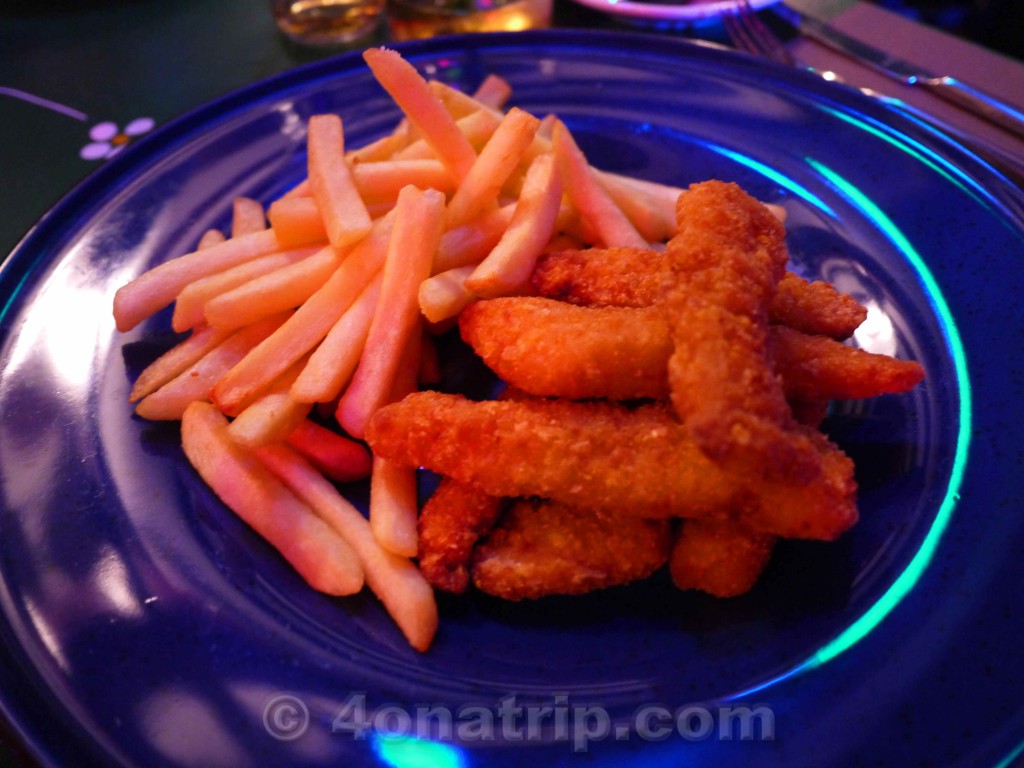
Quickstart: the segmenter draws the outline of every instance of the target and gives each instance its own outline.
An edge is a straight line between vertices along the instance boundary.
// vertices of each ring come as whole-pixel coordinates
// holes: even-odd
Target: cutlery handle
[[[919,79],[919,83],[935,94],[1002,127],[1020,138],[1024,139],[1024,113],[1005,103],[950,76]]]

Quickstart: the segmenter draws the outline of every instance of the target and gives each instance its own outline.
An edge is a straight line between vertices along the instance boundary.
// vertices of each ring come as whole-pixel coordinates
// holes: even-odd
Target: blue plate
[[[558,112],[597,166],[679,186],[712,177],[737,181],[760,198],[786,207],[794,269],[833,281],[868,304],[871,316],[855,340],[864,347],[922,361],[928,380],[911,394],[837,406],[825,426],[858,463],[862,521],[836,544],[785,543],[752,593],[730,602],[675,592],[665,577],[583,598],[507,604],[476,596],[441,602],[442,627],[429,653],[412,652],[374,598],[331,599],[312,592],[265,544],[222,506],[183,460],[176,427],[135,419],[125,397],[140,368],[173,341],[166,312],[126,336],[114,331],[110,305],[116,288],[151,265],[191,249],[204,229],[227,225],[233,195],[270,201],[303,176],[305,121],[316,112],[341,113],[350,147],[382,135],[399,116],[356,55],[292,71],[229,96],[156,131],[101,168],[38,224],[0,271],[0,611],[1,709],[45,766],[511,766],[524,764],[779,766],[1008,765],[1024,743],[1024,607],[1024,520],[1020,507],[1024,310],[1024,196],[980,161],[912,119],[839,86],[721,50],[653,36],[559,32],[450,38],[404,46],[405,55],[428,75],[469,89],[493,71],[512,81],[515,102],[537,114]]]

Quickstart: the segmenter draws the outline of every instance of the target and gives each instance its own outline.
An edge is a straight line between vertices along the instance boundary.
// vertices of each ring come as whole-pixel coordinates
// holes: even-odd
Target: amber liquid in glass
[[[441,35],[479,32],[516,31],[546,27],[550,24],[552,0],[388,0],[388,26],[391,38],[397,41],[426,38]]]
[[[369,35],[376,28],[384,9],[384,0],[274,0],[272,5],[274,17],[278,27],[287,37],[299,43],[313,45],[331,45],[349,43]]]

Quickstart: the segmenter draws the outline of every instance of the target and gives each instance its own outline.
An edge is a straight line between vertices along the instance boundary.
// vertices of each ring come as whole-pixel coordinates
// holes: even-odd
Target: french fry
[[[538,156],[531,165],[523,191],[516,206],[511,223],[499,242],[466,280],[466,288],[478,297],[490,298],[520,291],[527,285],[537,259],[552,236],[562,196],[562,182],[552,154]]]
[[[324,220],[329,242],[339,252],[363,238],[370,230],[372,222],[355,184],[351,169],[344,157],[344,142],[342,121],[337,115],[315,115],[309,120],[307,143],[310,190]]]
[[[432,272],[436,274],[458,267],[477,264],[496,246],[512,219],[516,204],[511,203],[488,212],[466,224],[449,230],[442,235],[434,260]]]
[[[599,236],[596,230],[591,224],[570,201],[563,196],[556,221],[556,229],[560,234],[568,236],[582,243],[584,247],[596,245],[599,241]]]
[[[393,132],[362,147],[347,151],[346,158],[354,167],[360,163],[381,161],[391,159],[395,154],[412,140],[412,133],[408,121],[403,119],[396,127]]]
[[[469,144],[475,155],[487,142],[500,124],[501,118],[490,110],[480,110],[456,121],[456,126]],[[410,142],[407,146],[395,153],[392,159],[398,161],[422,159],[437,159],[436,150],[423,137]]]
[[[365,446],[309,419],[305,419],[284,439],[287,444],[296,450],[330,480],[340,483],[349,483],[369,477],[372,466],[371,454]]]
[[[261,203],[251,198],[239,196],[233,200],[232,211],[231,237],[238,237],[242,235],[265,230],[267,226],[265,211]]]
[[[264,464],[231,440],[227,433],[227,419],[210,404],[198,402],[189,406],[182,419],[182,444],[187,458],[210,487],[226,505],[278,551],[313,588],[330,595],[342,596],[356,594],[364,585],[364,573],[359,557],[347,541],[319,517],[275,476]]]
[[[188,337],[174,346],[151,363],[141,372],[134,383],[129,395],[129,402],[134,403],[145,397],[173,379],[200,359],[206,354],[228,338],[231,333],[206,326],[202,326],[194,329]]]
[[[367,204],[395,201],[403,186],[412,185],[422,189],[433,188],[448,194],[456,189],[456,180],[442,163],[433,159],[394,160],[361,163],[352,170],[356,186],[360,194]]]
[[[379,274],[362,292],[355,302],[340,317],[314,352],[292,387],[291,395],[296,401],[309,403],[328,402],[338,397],[356,369],[365,344],[380,292],[381,277]]]
[[[225,235],[219,230],[215,229],[208,229],[201,237],[197,245],[197,250],[202,250],[218,244],[224,242],[226,239]]]
[[[428,82],[428,88],[441,102],[456,121],[480,110],[487,110],[500,119],[502,114],[499,108],[482,102],[477,98],[475,94],[471,95],[457,89],[446,83],[436,80]]]
[[[224,271],[202,278],[186,286],[176,298],[171,323],[173,329],[178,332],[206,324],[205,306],[209,301],[218,296],[253,280],[305,259],[315,253],[317,249],[308,247],[283,251],[254,259],[243,263]]]
[[[209,400],[215,385],[229,370],[261,341],[266,338],[284,322],[285,316],[278,316],[244,328],[230,335],[173,378],[140,400],[135,411],[141,417],[151,420],[180,420],[190,402],[198,400]]]
[[[422,191],[408,186],[401,193],[395,210],[394,229],[388,248],[380,295],[363,354],[349,387],[338,403],[337,420],[350,435],[361,438],[367,422],[374,411],[388,400],[403,351],[411,333],[419,331],[418,287],[429,275],[441,233],[444,213],[444,196],[435,190]]]
[[[249,400],[264,389],[280,374],[320,343],[337,321],[374,277],[383,265],[394,219],[391,214],[374,223],[369,235],[355,247],[324,285],[305,302],[286,323],[249,353],[218,383],[213,392],[214,399],[226,412]]]
[[[213,297],[203,305],[204,318],[210,326],[228,329],[242,327],[266,317],[301,305],[321,287],[339,266],[338,252],[332,247],[327,246],[306,257],[271,272],[260,275],[238,286]]]
[[[491,72],[483,80],[473,93],[473,98],[478,102],[493,109],[501,109],[510,97],[512,92],[511,84],[501,76]]]
[[[649,193],[646,188],[632,185],[621,176],[601,171],[593,170],[600,184],[645,240],[654,243],[667,241],[676,230],[675,199],[666,195]]]
[[[259,448],[256,454],[293,492],[313,508],[322,519],[343,535],[358,555],[364,571],[366,584],[381,601],[412,647],[420,651],[426,651],[434,638],[438,623],[437,605],[432,589],[411,560],[388,552],[377,541],[366,518],[338,492],[334,486],[296,452],[281,444]]]
[[[451,115],[440,101],[430,90],[425,80],[408,61],[395,51],[381,48],[371,48],[364,52],[363,57],[376,78],[434,151],[437,157],[458,180],[464,179],[476,157],[476,153],[466,136],[460,131]]]
[[[371,476],[369,510],[369,521],[375,537],[385,550],[404,557],[416,557],[418,548],[417,525],[418,509],[416,469],[374,456]]]
[[[280,250],[275,233],[270,229],[226,240],[222,243],[166,261],[148,270],[117,290],[114,299],[114,316],[117,329],[122,332],[131,330],[144,320],[170,304],[187,285],[202,277],[222,271],[249,260]]]
[[[290,195],[278,199],[269,206],[267,214],[271,226],[275,232],[283,248],[292,248],[327,243],[328,237],[323,218],[314,198],[307,195]]]
[[[308,175],[307,177],[297,183],[282,195],[280,199],[287,199],[297,197],[311,197],[311,193],[309,185]]]
[[[465,224],[491,208],[497,207],[497,199],[502,187],[517,165],[533,139],[540,122],[536,117],[518,108],[513,108],[504,118],[478,156],[452,197],[448,207],[446,225],[449,229]]]
[[[298,403],[290,396],[290,389],[306,360],[301,360],[274,383],[268,391],[244,408],[231,422],[228,429],[230,436],[238,443],[248,448],[255,448],[285,439],[291,433],[305,420],[312,408],[311,403]]]
[[[384,548],[393,553],[407,557],[416,557],[418,550],[418,534],[417,529],[418,507],[417,476],[416,469],[388,461],[379,457],[373,457],[369,506],[369,521],[375,536]],[[425,336],[424,332],[414,332],[407,341],[394,379],[389,401],[396,401],[417,390]]]
[[[477,298],[466,286],[466,281],[476,268],[473,264],[468,266],[456,267],[431,277],[421,283],[418,292],[418,302],[420,310],[426,319],[432,323],[439,323],[457,316],[466,306]]]
[[[557,121],[554,127],[552,141],[553,149],[568,197],[597,232],[602,243],[607,247],[646,247],[648,244],[594,176],[587,160],[564,123]]]

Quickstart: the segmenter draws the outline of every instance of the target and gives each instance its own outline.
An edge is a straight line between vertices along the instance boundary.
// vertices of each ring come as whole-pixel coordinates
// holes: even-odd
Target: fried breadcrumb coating
[[[477,548],[472,568],[473,584],[483,592],[509,600],[533,599],[549,595],[576,595],[649,577],[667,562],[671,544],[670,523],[666,520],[650,521],[603,509],[586,509],[544,500],[517,500],[502,517],[498,525]]]

